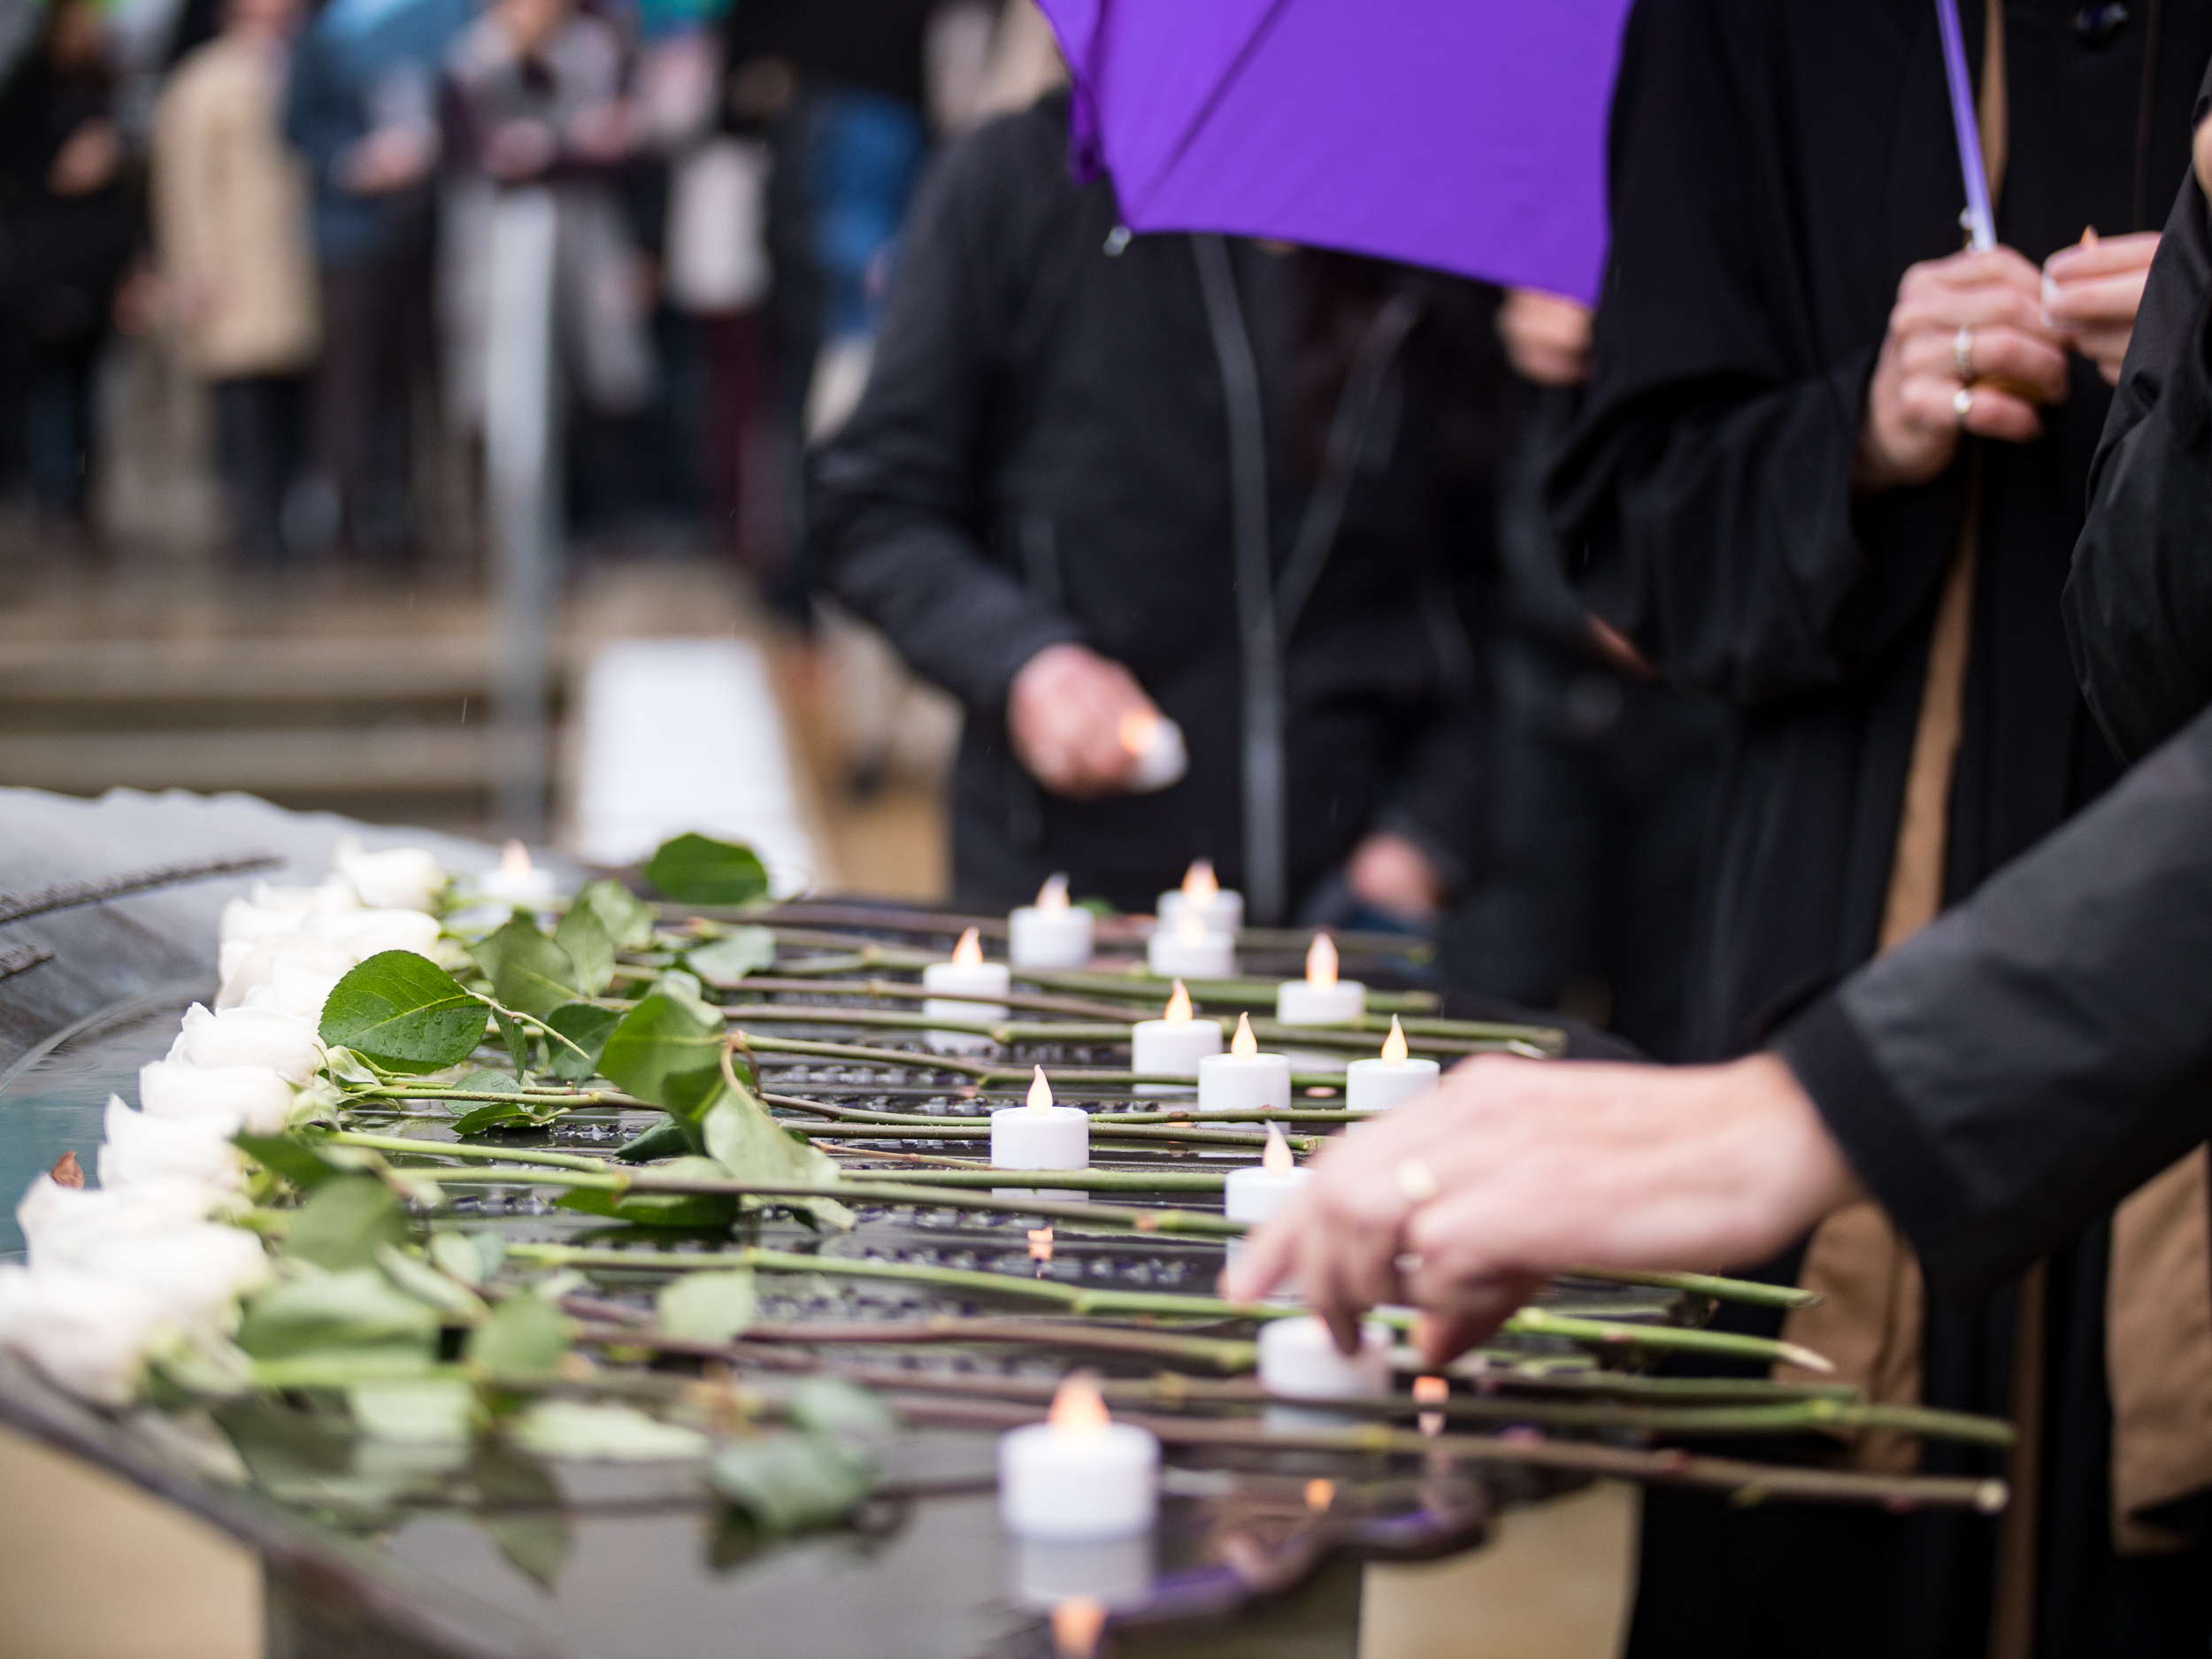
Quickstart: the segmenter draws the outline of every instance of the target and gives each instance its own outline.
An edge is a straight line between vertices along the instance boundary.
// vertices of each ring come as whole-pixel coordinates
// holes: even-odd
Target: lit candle
[[[1201,1112],[1225,1110],[1278,1110],[1288,1109],[1291,1095],[1290,1068],[1286,1056],[1259,1053],[1247,1015],[1241,1015],[1228,1053],[1202,1057],[1198,1066],[1198,1109]]]
[[[1318,931],[1309,948],[1304,980],[1286,980],[1278,987],[1277,1018],[1279,1023],[1301,1025],[1337,1025],[1356,1023],[1364,1016],[1366,988],[1361,982],[1339,979],[1339,954],[1329,933]]]
[[[929,964],[923,969],[923,984],[926,990],[976,997],[1003,998],[1010,990],[1010,970],[1007,964],[984,961],[977,929],[971,927],[963,933],[949,961]],[[949,996],[934,996],[925,999],[922,1011],[926,1018],[976,1023],[993,1023],[1005,1019],[1009,1010],[1001,1001],[954,1000]],[[926,1034],[931,1047],[949,1050],[978,1050],[992,1046],[987,1034],[973,1031],[932,1030]]]
[[[1204,979],[1233,979],[1236,972],[1233,934],[1210,930],[1195,912],[1185,911],[1171,923],[1164,921],[1148,941],[1148,964],[1155,976]]]
[[[1438,1061],[1409,1057],[1408,1046],[1398,1018],[1394,1014],[1391,1029],[1381,1048],[1379,1058],[1354,1061],[1347,1070],[1347,1109],[1356,1111],[1381,1111],[1400,1107],[1435,1088],[1441,1072]]]
[[[499,868],[478,873],[472,880],[476,892],[485,901],[519,905],[541,905],[553,897],[556,890],[553,872],[534,867],[526,846],[520,840],[510,839],[503,845]]]
[[[1225,1217],[1257,1225],[1272,1218],[1311,1179],[1311,1171],[1297,1166],[1281,1128],[1271,1121],[1267,1126],[1267,1141],[1260,1164],[1233,1169],[1226,1177],[1224,1191]],[[1242,1252],[1245,1240],[1232,1238],[1226,1251],[1227,1264],[1233,1267]]]
[[[1197,1078],[1202,1059],[1222,1051],[1223,1037],[1217,1022],[1194,1019],[1187,990],[1179,978],[1161,1019],[1140,1021],[1132,1026],[1132,1071],[1142,1075]],[[1174,1086],[1139,1086],[1141,1089],[1164,1089]]]
[[[1133,1537],[1150,1532],[1156,1516],[1159,1448],[1157,1438],[1142,1428],[1112,1422],[1095,1383],[1080,1372],[1064,1379],[1056,1394],[1048,1421],[1015,1429],[1000,1438],[998,1448],[1000,1515],[1003,1527],[1019,1538],[1079,1540]]]
[[[1010,915],[1010,960],[1015,967],[1082,967],[1092,956],[1094,918],[1090,910],[1070,904],[1067,876],[1055,873],[1043,885],[1033,905],[1017,908]]]
[[[991,1113],[990,1160],[995,1168],[1016,1170],[1081,1170],[1088,1168],[1089,1115],[1079,1108],[1056,1105],[1041,1066],[1036,1067],[1025,1106],[1000,1109]]]
[[[1187,770],[1187,749],[1179,725],[1154,710],[1147,710],[1125,714],[1118,723],[1118,734],[1124,748],[1136,762],[1123,787],[1130,794],[1145,794],[1164,789],[1180,780]]]
[[[1259,1333],[1259,1379],[1265,1392],[1285,1399],[1319,1402],[1380,1395],[1391,1392],[1390,1329],[1379,1322],[1363,1323],[1358,1351],[1348,1356],[1340,1353],[1326,1325],[1317,1317],[1309,1316],[1275,1319],[1263,1325]]]
[[[1198,858],[1190,864],[1179,889],[1161,894],[1156,911],[1163,928],[1170,927],[1187,912],[1195,912],[1205,929],[1235,935],[1243,924],[1243,899],[1240,892],[1221,890],[1209,859]]]

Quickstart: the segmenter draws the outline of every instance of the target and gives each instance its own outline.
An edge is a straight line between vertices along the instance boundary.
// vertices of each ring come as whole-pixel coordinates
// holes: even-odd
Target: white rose
[[[333,873],[315,887],[260,883],[250,892],[250,902],[265,908],[295,910],[301,915],[358,909],[363,902],[355,886],[344,875]]]
[[[306,906],[262,905],[247,899],[234,898],[224,904],[218,936],[223,944],[253,943],[272,936],[296,933],[307,915]]]
[[[447,876],[435,856],[423,849],[403,847],[367,852],[352,835],[340,840],[333,859],[338,870],[354,884],[365,905],[428,911],[447,884]]]
[[[375,909],[309,917],[302,926],[304,936],[342,946],[361,960],[387,950],[405,950],[429,956],[441,932],[436,918],[419,910],[402,909]]]
[[[217,1011],[244,1004],[247,994],[257,987],[273,984],[281,964],[334,982],[356,965],[360,958],[342,945],[296,933],[274,936],[257,941],[237,941],[221,945],[218,964],[222,985],[215,1003]]]
[[[296,1086],[304,1084],[322,1065],[326,1054],[319,1040],[296,1019],[273,1009],[241,1006],[213,1012],[196,1002],[186,1010],[180,1031],[166,1058],[203,1066],[254,1065],[269,1067]]]
[[[234,1194],[209,1184],[175,1176],[150,1179],[120,1189],[64,1187],[43,1174],[32,1182],[15,1213],[34,1265],[68,1264],[97,1242],[118,1236],[150,1236],[198,1223],[239,1202]]]
[[[229,1333],[236,1329],[239,1298],[265,1285],[272,1276],[269,1258],[258,1238],[233,1226],[199,1222],[153,1236],[103,1238],[69,1266],[150,1293],[177,1324],[193,1332]]]
[[[321,1014],[327,999],[342,976],[323,973],[280,961],[274,966],[269,981],[249,991],[240,1005],[283,1017],[312,1035],[319,1033]]]
[[[150,1118],[111,1095],[104,1118],[105,1140],[97,1155],[101,1189],[111,1191],[175,1178],[232,1191],[243,1186],[244,1156],[231,1141],[224,1117]]]
[[[88,1402],[114,1408],[128,1404],[138,1391],[147,1355],[175,1335],[180,1325],[157,1294],[138,1285],[71,1268],[0,1266],[0,1348],[27,1361],[56,1386]]]
[[[204,1067],[167,1060],[144,1064],[140,1072],[140,1103],[149,1116],[159,1118],[219,1118],[227,1123],[233,1133],[241,1126],[260,1135],[278,1133],[285,1127],[294,1099],[293,1087],[272,1068],[251,1066]]]

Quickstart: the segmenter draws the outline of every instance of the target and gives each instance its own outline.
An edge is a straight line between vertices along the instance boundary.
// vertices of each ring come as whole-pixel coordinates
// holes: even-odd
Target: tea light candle
[[[1141,1074],[1197,1078],[1202,1059],[1222,1052],[1223,1038],[1219,1025],[1213,1020],[1195,1020],[1187,988],[1178,979],[1161,1019],[1135,1022],[1132,1028],[1132,1071]]]
[[[1243,899],[1240,892],[1221,890],[1210,860],[1202,858],[1192,861],[1179,889],[1160,894],[1156,911],[1163,928],[1171,927],[1187,914],[1194,914],[1205,929],[1234,936],[1243,924]]]
[[[1283,981],[1278,987],[1277,1018],[1279,1023],[1302,1025],[1336,1025],[1355,1023],[1364,1016],[1366,987],[1358,981],[1339,979],[1339,955],[1328,933],[1316,933],[1307,955],[1305,979]]]
[[[1093,949],[1094,918],[1090,910],[1070,905],[1067,876],[1055,873],[1043,885],[1033,905],[1017,908],[1009,915],[1010,964],[1024,967],[1081,967],[1089,962]]]
[[[1123,716],[1117,730],[1120,741],[1135,763],[1122,787],[1129,794],[1152,794],[1179,782],[1187,772],[1188,757],[1185,737],[1179,724],[1149,709]]]
[[[1271,1121],[1267,1126],[1267,1142],[1260,1164],[1233,1169],[1226,1177],[1224,1189],[1225,1214],[1228,1219],[1256,1225],[1271,1220],[1310,1180],[1312,1171],[1297,1166],[1283,1131]]]
[[[1004,1529],[1018,1537],[1039,1540],[1079,1540],[1132,1537],[1151,1532],[1156,1517],[1159,1454],[1158,1439],[1145,1429],[1112,1422],[1094,1382],[1077,1372],[1060,1384],[1047,1422],[1019,1427],[1001,1437],[998,1447],[1000,1516]]]
[[[518,905],[541,905],[556,896],[555,877],[551,871],[534,867],[526,846],[520,840],[510,839],[504,843],[499,867],[478,873],[472,881],[476,894],[485,901]]]
[[[1306,1316],[1272,1320],[1259,1332],[1259,1380],[1268,1394],[1292,1400],[1327,1401],[1385,1394],[1390,1392],[1392,1337],[1388,1327],[1379,1322],[1365,1322],[1361,1325],[1359,1350],[1348,1357],[1339,1351],[1326,1325],[1317,1317]]]
[[[1397,1108],[1436,1087],[1440,1078],[1440,1064],[1434,1060],[1409,1057],[1408,1047],[1398,1018],[1394,1015],[1390,1032],[1381,1048],[1379,1058],[1354,1061],[1347,1070],[1347,1109],[1356,1111],[1379,1111]]]
[[[928,964],[923,969],[923,983],[926,990],[991,998],[1004,997],[1010,991],[1010,971],[1007,964],[984,961],[977,929],[971,927],[963,933],[949,961]],[[926,1018],[981,1023],[1004,1020],[1009,1011],[1003,1002],[933,996],[924,999],[922,1010]],[[932,1047],[948,1050],[989,1048],[991,1040],[980,1032],[930,1030],[926,1038]]]
[[[1079,1171],[1088,1167],[1089,1115],[1079,1108],[1056,1105],[1041,1066],[1035,1068],[1025,1106],[1001,1109],[991,1113],[990,1132],[991,1164],[996,1169]]]
[[[1210,930],[1194,913],[1186,912],[1172,923],[1164,922],[1148,941],[1148,962],[1150,972],[1159,977],[1207,979],[1230,979],[1235,976],[1234,939],[1232,933]]]
[[[1291,1102],[1290,1063],[1282,1054],[1261,1054],[1250,1029],[1248,1016],[1241,1014],[1228,1053],[1202,1057],[1198,1064],[1198,1111],[1286,1110]]]

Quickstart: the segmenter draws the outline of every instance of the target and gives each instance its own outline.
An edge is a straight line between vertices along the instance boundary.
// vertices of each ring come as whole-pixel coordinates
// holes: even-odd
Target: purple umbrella
[[[1607,240],[1604,194],[1606,120],[1627,0],[1041,0],[1076,80],[1072,141],[1079,173],[1112,175],[1125,222],[1133,230],[1194,230],[1267,237],[1351,250],[1591,300],[1598,290]]]

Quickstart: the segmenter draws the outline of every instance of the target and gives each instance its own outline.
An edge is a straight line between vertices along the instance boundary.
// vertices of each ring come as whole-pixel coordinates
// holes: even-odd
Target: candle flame
[[[957,965],[979,965],[984,960],[979,941],[979,930],[972,926],[963,933],[949,959]]]
[[[1386,1064],[1394,1066],[1405,1064],[1409,1056],[1409,1047],[1398,1016],[1394,1013],[1389,1033],[1381,1046],[1380,1058]]]
[[[1065,911],[1069,907],[1069,886],[1067,875],[1056,872],[1047,879],[1040,888],[1034,907],[1041,912],[1054,913]]]
[[[1309,949],[1306,961],[1306,980],[1311,987],[1325,990],[1333,987],[1338,981],[1339,958],[1337,950],[1329,934],[1325,931],[1317,933]]]
[[[1181,887],[1185,899],[1191,904],[1202,907],[1210,904],[1218,895],[1219,886],[1210,859],[1199,858],[1194,860],[1187,871]]]
[[[1172,992],[1165,1006],[1164,1016],[1164,1022],[1172,1025],[1181,1025],[1190,1024],[1193,1018],[1192,1002],[1183,981],[1178,978],[1173,983]]]
[[[1094,1659],[1107,1617],[1106,1608],[1095,1596],[1075,1596],[1055,1603],[1049,1615],[1057,1659]]]
[[[1231,1052],[1233,1056],[1242,1058],[1251,1058],[1258,1053],[1257,1042],[1250,1028],[1248,1013],[1240,1013],[1237,1028],[1231,1043]]]
[[[1054,1247],[1054,1233],[1052,1227],[1048,1226],[1027,1230],[1028,1252],[1031,1259],[1041,1264],[1048,1263],[1052,1260]]]
[[[1266,1142],[1262,1157],[1262,1167],[1270,1174],[1280,1176],[1289,1173],[1295,1166],[1294,1156],[1280,1126],[1271,1120],[1267,1125]]]
[[[528,875],[534,868],[529,852],[525,843],[520,839],[509,839],[503,846],[500,867],[502,874],[511,876]]]
[[[1033,1068],[1033,1080],[1027,1094],[1027,1110],[1041,1115],[1054,1108],[1055,1101],[1051,1087],[1040,1064]]]
[[[1334,1483],[1327,1479],[1317,1478],[1308,1481],[1304,1492],[1304,1501],[1307,1508],[1316,1512],[1325,1511],[1332,1506],[1334,1494]]]
[[[1416,1378],[1412,1386],[1412,1395],[1417,1402],[1425,1404],[1440,1404],[1448,1398],[1449,1387],[1447,1379],[1441,1376],[1430,1375]],[[1417,1417],[1417,1428],[1423,1436],[1434,1437],[1441,1432],[1445,1424],[1444,1413],[1425,1410]]]
[[[1118,724],[1118,735],[1122,747],[1133,757],[1141,757],[1152,746],[1164,722],[1163,717],[1156,710],[1132,710],[1122,716]]]
[[[1087,1436],[1100,1433],[1110,1424],[1110,1417],[1094,1375],[1079,1370],[1066,1376],[1056,1389],[1048,1417],[1048,1425],[1057,1432]]]

